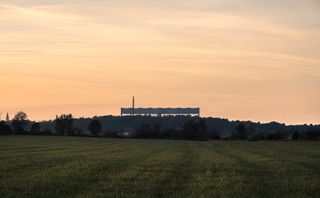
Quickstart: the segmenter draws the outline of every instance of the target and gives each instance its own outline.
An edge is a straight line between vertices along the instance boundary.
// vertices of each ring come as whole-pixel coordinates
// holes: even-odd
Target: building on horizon
[[[132,102],[132,107],[130,108],[121,108],[121,116],[160,116],[158,117],[165,116],[196,116],[200,117],[200,109],[199,107],[193,108],[179,108],[181,107],[175,108],[151,108],[153,107],[145,108],[136,108],[135,105],[135,97],[133,97]]]

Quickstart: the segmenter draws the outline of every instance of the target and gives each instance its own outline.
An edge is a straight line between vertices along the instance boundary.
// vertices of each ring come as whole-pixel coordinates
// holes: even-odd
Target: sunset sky
[[[320,0],[142,0],[0,0],[0,110],[3,119],[8,111],[12,117],[19,109],[27,112],[30,119],[41,120],[54,118],[56,114],[73,113],[76,117],[85,116],[119,114],[120,107],[130,106],[132,95],[136,96],[136,105],[140,107],[201,107],[202,115],[207,116],[228,118],[232,120],[249,120],[265,122],[276,121],[292,124],[309,123],[320,124]]]

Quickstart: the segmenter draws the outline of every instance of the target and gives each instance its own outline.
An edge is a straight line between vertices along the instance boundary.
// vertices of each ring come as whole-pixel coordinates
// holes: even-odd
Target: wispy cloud
[[[38,106],[54,105],[54,100],[67,104],[75,97],[77,104],[85,104],[87,100],[96,100],[109,106],[115,103],[125,102],[127,95],[135,92],[146,98],[169,98],[179,104],[189,105],[194,101],[202,101],[200,105],[206,106],[208,115],[215,110],[214,106],[221,106],[230,109],[240,105],[254,116],[256,107],[264,102],[268,106],[279,105],[272,99],[276,97],[285,100],[292,97],[294,101],[284,108],[284,114],[290,117],[290,104],[302,105],[300,113],[320,115],[318,110],[303,109],[303,105],[308,102],[313,104],[320,95],[318,87],[320,71],[320,17],[319,2],[312,0],[301,1],[295,0],[290,1],[285,0],[279,1],[223,0],[211,1],[207,0],[169,1],[147,0],[132,1],[74,0],[67,1],[47,0],[32,0],[28,1],[4,0],[0,4],[0,84],[1,89],[5,89],[4,83],[13,82],[11,90],[5,101],[13,106],[19,102],[15,99],[22,89],[28,88],[27,98],[32,98],[32,94],[38,91],[47,96],[37,100]],[[25,106],[37,106],[32,99],[25,101]],[[221,115],[232,114],[232,111],[216,112]],[[263,109],[265,115],[275,115],[267,109]],[[63,88],[63,84],[75,91],[69,92]],[[104,99],[116,93],[112,100]],[[48,93],[46,86],[53,92]],[[214,104],[209,105],[212,99]]]

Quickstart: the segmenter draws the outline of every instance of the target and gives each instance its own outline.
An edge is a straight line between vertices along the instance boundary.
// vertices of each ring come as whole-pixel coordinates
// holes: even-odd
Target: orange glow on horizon
[[[143,0],[136,3],[127,0],[106,2],[82,0],[59,4],[49,0],[44,3],[38,0],[23,3],[5,0],[0,3],[0,111],[4,116],[7,111],[11,116],[19,110],[27,112],[30,118],[37,120],[54,119],[55,115],[65,113],[72,113],[76,116],[119,115],[120,107],[131,105],[131,96],[137,96],[136,106],[141,107],[151,106],[158,107],[201,107],[201,115],[207,116],[266,122],[277,121],[292,124],[311,123],[320,125],[320,5],[311,0],[303,1],[293,0],[290,6],[280,3],[254,2],[246,0],[234,0],[231,7],[229,1],[175,1],[171,3]]]

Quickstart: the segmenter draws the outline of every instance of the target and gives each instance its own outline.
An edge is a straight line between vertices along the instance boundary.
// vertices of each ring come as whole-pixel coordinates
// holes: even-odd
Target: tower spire
[[[10,125],[10,122],[9,113],[7,113],[6,118],[6,125]]]
[[[132,115],[135,116],[135,98],[133,95],[132,104]]]

